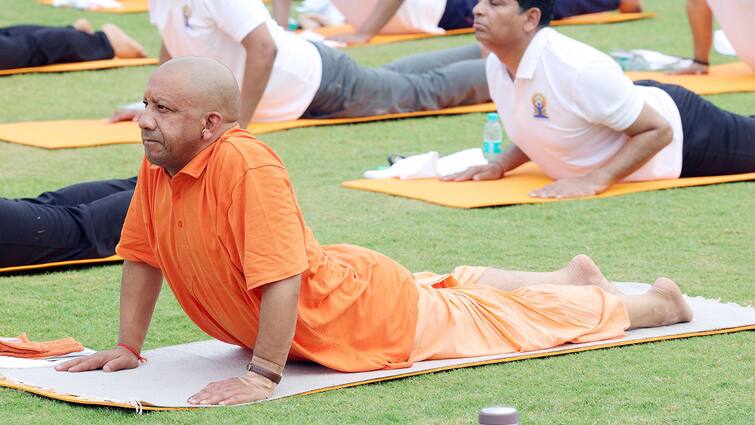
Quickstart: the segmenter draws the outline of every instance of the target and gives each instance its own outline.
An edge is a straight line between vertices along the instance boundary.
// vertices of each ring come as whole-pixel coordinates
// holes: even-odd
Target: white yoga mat
[[[0,386],[15,388],[74,403],[95,404],[150,410],[171,409],[193,407],[186,402],[187,398],[200,390],[208,383],[240,375],[251,356],[250,351],[213,340],[156,349],[143,353],[150,361],[132,370],[109,373],[98,371],[82,373],[62,373],[50,368],[0,368]],[[271,399],[324,391],[373,382],[456,368],[555,355],[646,342],[755,329],[755,308],[697,297],[687,297],[696,317],[692,322],[663,327],[628,331],[624,338],[584,344],[570,344],[546,350],[462,359],[417,362],[412,368],[355,373],[340,373],[312,363],[290,362],[286,367],[283,378]],[[648,284],[619,284],[624,293],[641,293],[648,289]]]

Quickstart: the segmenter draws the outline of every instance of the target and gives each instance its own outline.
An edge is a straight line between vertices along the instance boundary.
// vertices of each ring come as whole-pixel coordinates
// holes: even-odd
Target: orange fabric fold
[[[583,25],[617,23],[655,17],[655,14],[650,12],[632,13],[600,12],[602,13],[597,13],[581,15],[559,20],[555,20],[551,22],[551,26]],[[392,34],[376,35],[366,44],[375,45],[437,37],[470,34],[474,33],[474,28],[462,28],[460,29],[449,30],[439,34],[422,33],[410,34]],[[317,29],[316,32],[327,37],[339,34],[354,33],[354,29],[351,25],[345,24],[344,25],[330,26]]]
[[[21,358],[45,358],[65,355],[84,350],[84,346],[72,338],[65,338],[43,342],[35,342],[30,340],[25,332],[16,338],[18,342],[11,339],[0,339],[0,356],[7,356]]]
[[[474,357],[497,354],[534,351],[571,343],[591,342],[621,337],[630,324],[626,306],[617,296],[607,293],[597,286],[570,286],[542,285],[519,288],[512,291],[506,291],[478,284],[478,280],[487,268],[460,266],[451,274],[433,276],[427,273],[416,274],[419,292],[418,311],[415,344],[410,361]]]

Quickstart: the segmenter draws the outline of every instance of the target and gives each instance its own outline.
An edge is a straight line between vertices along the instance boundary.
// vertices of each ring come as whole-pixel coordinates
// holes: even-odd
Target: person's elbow
[[[259,64],[266,64],[270,65],[274,63],[278,53],[278,48],[273,39],[263,39],[256,43],[253,48],[246,48],[247,57],[247,61]]]
[[[673,141],[674,133],[671,124],[664,120],[661,121],[656,129],[657,135],[655,138],[656,142],[656,147],[660,150],[664,148],[669,145]]]

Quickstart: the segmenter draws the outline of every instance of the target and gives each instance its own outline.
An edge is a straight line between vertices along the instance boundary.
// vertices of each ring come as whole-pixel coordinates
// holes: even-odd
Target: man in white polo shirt
[[[241,126],[246,126],[251,121],[268,122],[292,120],[300,118],[331,118],[354,117],[437,109],[468,104],[482,103],[490,100],[480,45],[475,45],[408,57],[376,69],[362,68],[343,53],[321,44],[315,44],[284,30],[274,22],[261,0],[149,0],[150,20],[157,27],[162,37],[161,62],[180,56],[204,56],[214,58],[230,68],[240,85],[242,96]],[[133,118],[133,114],[116,116],[113,120]]]
[[[477,39],[492,53],[487,60],[487,76],[492,97],[513,144],[503,155],[485,166],[475,167],[447,178],[454,181],[497,179],[530,159],[538,164],[555,182],[531,193],[533,197],[558,198],[595,195],[619,181],[642,181],[685,177],[755,172],[755,118],[741,116],[722,110],[686,89],[647,80],[633,84],[610,57],[584,44],[564,36],[547,27],[552,13],[553,0],[481,0],[475,8],[475,27]]]
[[[709,65],[709,56],[713,35],[713,16],[717,20],[740,59],[746,63],[755,71],[755,0],[687,0],[687,13],[693,37],[694,49],[693,63],[690,67],[674,72],[684,74],[707,74]]]

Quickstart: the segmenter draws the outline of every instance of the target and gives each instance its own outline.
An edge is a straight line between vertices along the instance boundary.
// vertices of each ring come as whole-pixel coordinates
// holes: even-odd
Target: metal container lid
[[[494,406],[492,407],[487,407],[480,410],[479,417],[479,425],[519,425],[519,415],[516,409],[512,407]]]

